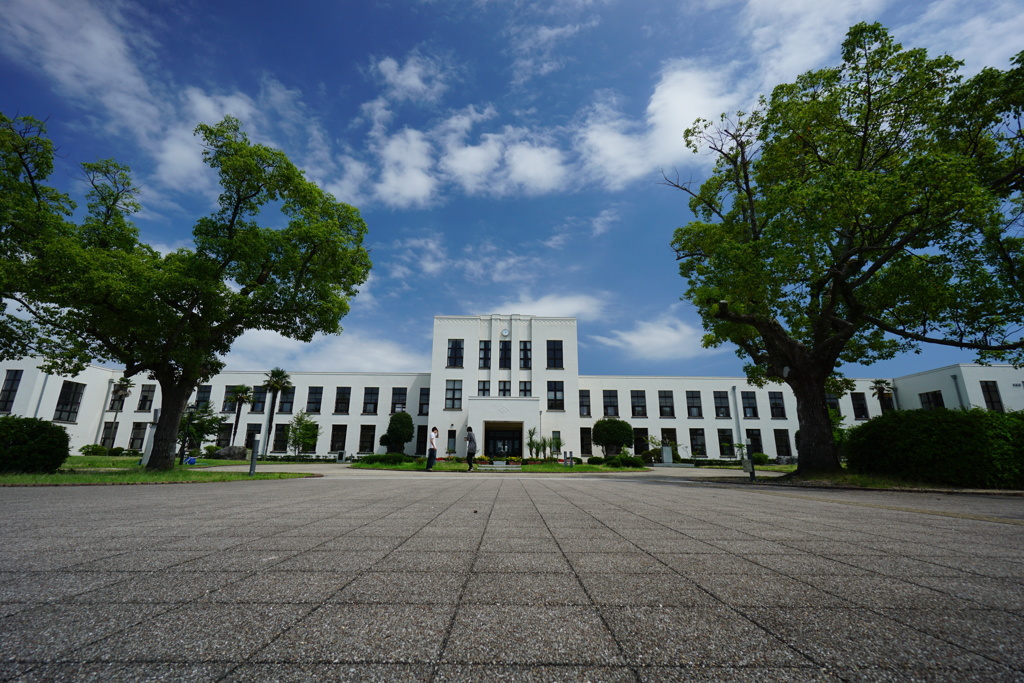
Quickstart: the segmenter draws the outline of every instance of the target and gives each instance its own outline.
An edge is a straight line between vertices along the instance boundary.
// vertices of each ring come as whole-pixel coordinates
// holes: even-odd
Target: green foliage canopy
[[[404,453],[405,444],[413,439],[415,432],[413,418],[408,412],[400,411],[391,415],[387,429],[380,437],[379,443],[386,448],[389,453]]]

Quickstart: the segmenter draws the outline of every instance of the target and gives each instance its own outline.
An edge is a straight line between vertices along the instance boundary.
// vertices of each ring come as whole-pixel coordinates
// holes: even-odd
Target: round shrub
[[[0,472],[15,473],[55,473],[70,455],[68,433],[64,427],[41,419],[10,416],[0,417]]]
[[[100,444],[88,444],[79,448],[79,452],[84,456],[106,456],[108,453],[108,449],[104,446]]]
[[[767,465],[770,459],[768,455],[763,453],[756,452],[751,454],[751,459],[755,465]]]
[[[849,430],[845,445],[849,470],[857,472],[953,486],[981,488],[1021,488],[1024,484],[1024,413],[999,413],[973,408],[972,410],[896,411],[887,412]]]
[[[594,465],[600,465],[605,463],[605,459],[600,456],[592,456],[587,460],[587,464]]]

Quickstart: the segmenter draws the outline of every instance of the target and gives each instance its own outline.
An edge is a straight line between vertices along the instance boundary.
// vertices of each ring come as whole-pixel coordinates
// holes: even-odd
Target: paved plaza
[[[0,489],[0,681],[601,681],[778,680],[795,681],[1024,680],[1024,497],[820,490],[710,482],[690,471],[658,470],[642,475],[523,476],[506,474],[384,473],[352,470],[328,465],[325,478],[213,484]]]

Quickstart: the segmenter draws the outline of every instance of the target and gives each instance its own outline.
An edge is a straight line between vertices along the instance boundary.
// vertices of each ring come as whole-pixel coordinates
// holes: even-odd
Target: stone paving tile
[[[985,607],[1024,612],[1024,582],[984,577],[949,578],[945,577],[917,577],[914,582],[966,602],[965,608]]]
[[[768,577],[776,577],[777,573],[749,560],[723,552],[712,554],[683,554],[655,553],[654,556],[674,571],[687,576],[723,576],[736,575]]]
[[[572,683],[632,683],[637,679],[631,668],[626,666],[610,667],[564,665],[565,666],[539,665],[524,666],[476,665],[457,666],[441,664],[434,679],[437,683],[476,683],[480,681],[487,681],[497,683],[549,683],[553,681]]]
[[[295,554],[288,558],[274,564],[267,569],[275,571],[316,571],[355,572],[367,570],[388,554],[384,550],[365,551],[321,551],[317,550]]]
[[[302,603],[319,604],[328,599],[352,581],[357,575],[343,572],[290,571],[285,572],[268,571],[259,573],[233,573],[231,582],[203,595],[200,599],[205,602],[234,604],[243,603],[280,603],[295,604]]]
[[[998,578],[1011,578],[1024,582],[1024,560],[1007,560],[995,558],[984,558],[967,555],[952,555],[948,553],[942,556],[928,559],[936,564],[956,569],[971,575]]]
[[[402,552],[429,551],[475,551],[480,545],[479,537],[458,536],[454,537],[428,537],[412,536],[398,548]]]
[[[479,552],[473,567],[473,572],[508,572],[512,573],[533,572],[571,572],[572,570],[564,555],[560,553],[512,552]]]
[[[445,552],[435,552],[417,551],[403,552],[399,550],[391,553],[386,557],[373,565],[372,570],[386,572],[468,572],[475,559],[475,553],[463,551]]]
[[[727,681],[746,682],[781,681],[803,683],[814,683],[827,682],[838,683],[843,680],[833,672],[825,671],[813,666],[791,667],[750,666],[746,667],[720,666],[706,666],[698,665],[683,667],[642,667],[638,669],[639,680],[643,683],[676,683],[680,681]]]
[[[346,535],[318,543],[315,550],[322,551],[382,551],[389,552],[399,547],[404,543],[408,541],[409,537],[393,536],[362,536]]]
[[[62,681],[73,681],[81,683],[161,683],[167,681],[188,681],[192,683],[218,682],[233,668],[234,664],[220,663],[194,664],[190,663],[131,663],[77,662],[75,663],[56,663],[40,665],[12,680],[22,683],[28,683]]]
[[[468,603],[499,605],[590,605],[591,602],[576,576],[570,573],[530,573],[498,574],[478,573],[470,576],[462,601]]]
[[[313,549],[329,549],[322,547],[327,541],[321,538],[313,536],[294,536],[287,533],[282,533],[258,539],[249,539],[230,547],[231,552],[262,552],[270,550],[277,551],[305,551]],[[219,548],[216,550],[225,550],[228,548]]]
[[[0,572],[0,602],[38,602],[57,601],[123,581],[137,574],[130,572],[78,572],[61,570],[50,572]]]
[[[87,571],[157,571],[164,570],[207,555],[212,551],[205,550],[201,551],[167,550],[152,549],[150,550],[136,550],[114,555],[107,554],[103,559],[77,564],[74,570]]]
[[[555,662],[566,664],[619,664],[624,663],[618,646],[609,633],[596,609],[588,606],[464,605],[459,609],[442,659],[443,663],[481,664],[545,664]]]
[[[0,620],[0,661],[9,660],[36,662],[53,661],[61,657],[64,652],[110,635],[129,629],[136,630],[138,624],[148,618],[168,610],[169,606],[132,604],[126,605],[89,605],[47,604],[31,610],[18,613]]]
[[[957,609],[978,607],[970,601],[921,585],[924,579],[935,577],[909,577],[905,580],[879,575],[845,577],[838,581],[831,577],[810,576],[802,578],[805,582],[847,600],[851,605],[872,608]]]
[[[454,610],[455,605],[325,604],[312,613],[254,656],[251,662],[336,662],[421,663],[436,661]]]
[[[245,572],[267,570],[299,554],[298,550],[248,550],[232,549],[228,551],[214,552],[195,559],[184,562],[175,567],[175,571],[192,572],[214,571],[221,570]]]
[[[645,554],[639,553],[610,553],[597,552],[593,553],[566,553],[566,557],[576,572],[615,572],[623,574],[644,574],[661,573],[669,571],[665,564]]]
[[[139,568],[116,566],[118,562],[115,558],[122,554],[117,551],[107,550],[52,550],[48,548],[42,551],[30,551],[24,550],[18,553],[5,551],[0,556],[0,571],[8,572],[41,571],[50,571],[73,568],[88,571],[92,569],[120,569],[131,570]],[[93,567],[89,563],[98,560],[102,561]],[[144,554],[149,551],[135,551]],[[107,563],[112,562],[113,566]]]
[[[236,572],[146,572],[134,573],[127,580],[74,596],[67,601],[77,603],[102,604],[115,603],[182,603],[201,599],[209,593],[239,579],[242,575]]]
[[[222,679],[224,683],[250,683],[255,680],[264,683],[303,683],[317,681],[342,681],[346,683],[429,683],[432,679],[433,665],[427,664],[412,665],[365,663],[335,663],[272,664],[245,664],[238,667],[229,675]]]
[[[970,651],[1009,666],[1019,666],[1024,660],[1024,617],[999,610],[969,609],[956,611],[912,610],[879,610],[882,615],[948,642],[952,642]]]
[[[1020,672],[1000,667],[989,667],[978,669],[962,669],[951,670],[938,666],[924,672],[919,666],[910,671],[905,668],[864,667],[859,668],[849,667],[834,668],[834,673],[844,681],[855,683],[908,683],[914,681],[955,681],[959,683],[990,683],[994,681],[1017,681],[1021,679]]]
[[[601,610],[618,641],[622,643],[629,663],[636,665],[678,666],[683,665],[718,666],[797,667],[810,665],[809,661],[784,643],[733,610],[721,606],[677,607],[630,606],[626,607],[602,607]]]
[[[744,611],[756,622],[815,662],[827,662],[831,667],[856,669],[870,667],[885,669],[902,669],[955,671],[1002,670],[1000,666],[955,644],[931,636],[872,611],[859,609],[787,608],[752,608]]]
[[[773,555],[759,556],[754,559],[757,565],[778,573],[796,578],[801,578],[807,576],[827,576],[831,577],[852,576],[864,576],[870,574],[867,570],[852,565],[847,561],[840,561],[808,554],[798,555]]]
[[[674,606],[687,607],[719,604],[719,600],[711,595],[692,580],[669,573],[660,574],[651,579],[636,577],[633,582],[618,573],[600,573],[582,572],[577,575],[595,604],[614,606]]]
[[[908,557],[886,557],[862,556],[849,558],[845,562],[870,572],[893,577],[919,577],[924,576],[965,577],[969,574],[961,570],[955,569],[932,561],[931,558],[923,559]]]
[[[414,572],[403,574],[392,572],[367,572],[353,578],[344,589],[330,597],[330,602],[346,603],[425,604],[453,605],[457,603],[466,579],[465,574],[444,572],[440,573]]]
[[[488,534],[483,539],[478,550],[485,552],[560,552],[559,545],[550,537],[512,537]]]

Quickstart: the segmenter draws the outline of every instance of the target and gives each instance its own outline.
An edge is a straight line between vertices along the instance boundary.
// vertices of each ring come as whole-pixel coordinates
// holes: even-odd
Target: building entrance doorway
[[[522,457],[523,440],[522,435],[522,423],[498,422],[487,422],[484,428],[484,454],[492,459],[501,460],[513,457]]]

